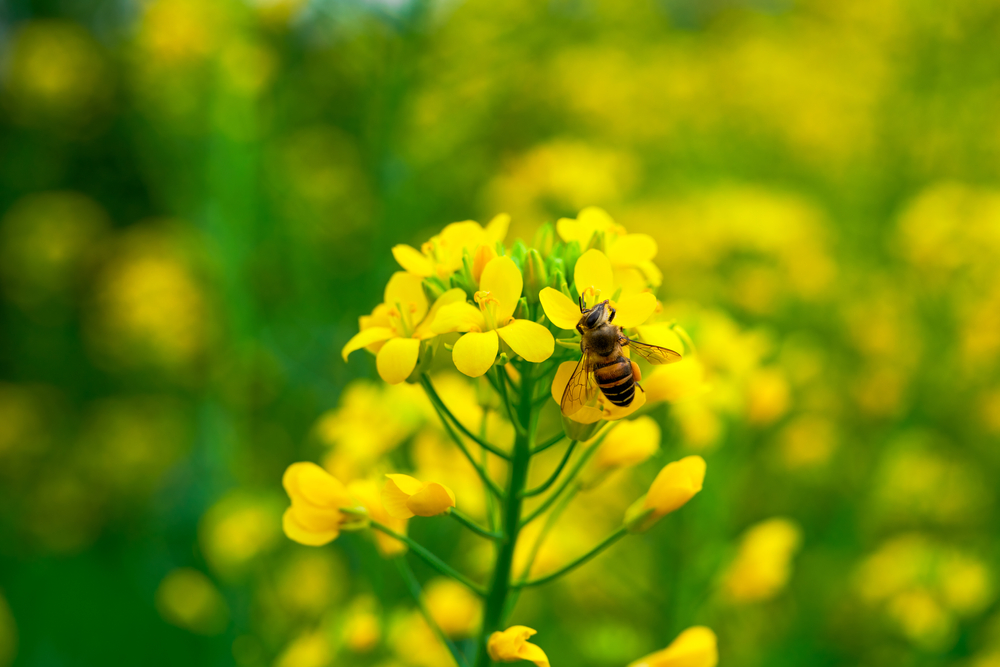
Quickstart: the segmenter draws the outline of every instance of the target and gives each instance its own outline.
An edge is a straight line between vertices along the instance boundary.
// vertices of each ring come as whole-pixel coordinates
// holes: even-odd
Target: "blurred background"
[[[557,665],[623,666],[698,622],[717,630],[723,665],[1000,666],[998,475],[1000,468],[1000,65],[996,52],[1000,5],[991,0],[653,0],[647,1],[3,0],[0,20],[0,667],[109,664],[436,667],[448,664],[420,622],[395,572],[359,534],[318,550],[293,544],[280,533],[281,473],[292,460],[324,461],[345,476],[392,449],[417,469],[449,470],[460,499],[463,477],[419,394],[381,384],[367,355],[338,356],[396,267],[389,250],[396,243],[419,245],[448,222],[512,214],[510,241],[587,205],[603,206],[621,225],[657,238],[666,312],[692,333],[713,390],[651,411],[664,437],[659,455],[583,496],[547,555],[559,563],[595,542],[587,526],[614,523],[664,462],[697,451],[710,462],[705,491],[689,506],[546,592],[524,595],[514,619],[541,630],[536,640]],[[489,553],[444,522],[424,521],[410,532],[471,572],[484,568]],[[455,637],[470,633],[471,602],[439,582],[434,607]]]

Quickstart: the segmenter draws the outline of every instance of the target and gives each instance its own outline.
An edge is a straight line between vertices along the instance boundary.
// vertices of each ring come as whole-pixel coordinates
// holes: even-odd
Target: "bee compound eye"
[[[589,314],[586,321],[586,326],[590,328],[596,327],[600,321],[601,314],[600,310],[595,310]]]

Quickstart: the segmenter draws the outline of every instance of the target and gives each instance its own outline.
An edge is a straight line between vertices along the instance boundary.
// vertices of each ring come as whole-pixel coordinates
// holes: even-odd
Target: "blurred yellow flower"
[[[157,609],[164,620],[172,624],[198,634],[209,635],[219,634],[225,630],[229,619],[229,611],[224,598],[209,578],[199,571],[188,568],[181,568],[172,571],[162,580],[156,592],[155,600]]]
[[[801,530],[794,522],[784,518],[772,518],[756,524],[746,531],[742,539],[735,559],[726,572],[723,585],[730,600],[739,603],[759,602],[773,598],[785,587],[791,575],[791,562],[802,541]]]
[[[432,327],[435,333],[466,332],[454,345],[452,356],[457,369],[470,377],[478,377],[486,373],[495,361],[502,340],[518,355],[530,362],[539,363],[549,358],[554,350],[554,337],[544,326],[529,320],[512,318],[523,290],[523,278],[516,264],[507,256],[491,259],[483,270],[478,291],[474,296],[478,308],[463,300],[443,306],[437,314]]]
[[[428,624],[421,613],[414,610],[397,616],[391,620],[389,640],[394,652],[405,664],[417,667],[441,667],[452,663],[451,654]]]
[[[718,663],[717,639],[713,631],[705,626],[695,626],[685,630],[666,648],[632,663],[627,667],[715,667]]]
[[[415,516],[429,517],[444,513],[456,505],[455,495],[448,487],[436,482],[423,483],[411,476],[400,474],[388,474],[382,493],[382,501],[389,515],[396,518],[405,519]]]
[[[430,308],[422,286],[422,278],[409,273],[396,272],[389,280],[384,293],[384,302],[375,309],[370,316],[361,318],[360,331],[343,347],[342,356],[345,361],[352,352],[365,347],[377,352],[376,362],[379,375],[389,384],[397,384],[406,380],[416,367],[422,341],[434,337],[438,332],[432,331],[430,326],[440,308],[453,303],[464,302],[465,294],[460,288],[451,289],[440,296]]]
[[[386,526],[398,534],[405,535],[407,531],[408,517],[398,517],[390,514],[383,504],[383,494],[378,483],[373,479],[352,481],[348,486],[349,493],[360,502],[367,512],[370,518]],[[380,531],[373,531],[374,538],[380,554],[385,557],[392,557],[405,552],[408,548],[404,543],[397,539]]]
[[[202,517],[199,523],[199,543],[207,561],[215,573],[222,575],[234,575],[242,573],[254,558],[274,547],[279,535],[278,521],[281,511],[274,498],[256,496],[243,491],[237,491],[227,495],[214,504]]]
[[[0,667],[10,667],[17,654],[18,642],[18,636],[16,623],[5,598],[0,591]]]
[[[343,630],[344,641],[350,650],[356,653],[364,653],[370,651],[377,645],[381,638],[382,631],[380,618],[377,614],[377,603],[374,597],[367,595],[361,595],[354,600],[347,611],[347,617]]]
[[[538,667],[550,667],[549,659],[541,648],[528,642],[529,638],[538,632],[526,626],[513,626],[501,632],[494,632],[488,639],[488,650],[491,658],[495,661],[504,662],[531,661]]]
[[[662,273],[653,261],[658,249],[656,241],[650,235],[638,233],[627,233],[623,226],[617,224],[605,210],[590,205],[579,212],[576,219],[562,218],[557,221],[556,228],[561,238],[567,242],[577,241],[582,249],[587,249],[595,234],[602,234],[604,238],[603,249],[614,268],[616,283],[640,290],[647,286],[658,287],[662,281]]]
[[[427,583],[423,589],[424,601],[431,615],[438,626],[446,635],[452,638],[470,637],[479,626],[482,609],[482,600],[465,586],[451,579],[439,577]]]
[[[274,663],[274,667],[329,667],[334,657],[334,653],[329,636],[321,629],[304,632],[297,637],[283,650]]]
[[[282,483],[291,500],[291,505],[283,515],[283,528],[287,537],[304,545],[319,546],[329,543],[337,538],[343,525],[353,520],[352,516],[343,513],[342,509],[351,507],[355,504],[344,485],[316,464],[309,462],[298,462],[289,466],[284,474]]]
[[[645,532],[663,517],[683,506],[702,489],[707,464],[701,456],[692,455],[666,465],[655,478],[647,494],[635,502],[626,513],[625,522],[631,533]]]
[[[439,235],[433,237],[418,250],[405,244],[400,244],[393,247],[392,252],[396,260],[405,271],[422,278],[433,276],[440,278],[446,278],[463,267],[463,256],[467,251],[474,257],[481,246],[492,246],[505,239],[510,222],[510,216],[506,214],[497,214],[485,228],[475,221],[468,221],[452,223],[446,226]]]
[[[618,295],[611,262],[604,253],[596,249],[589,249],[578,259],[574,268],[574,284],[586,307],[592,307],[602,300],[610,300],[615,312],[613,324],[625,328],[637,327],[642,324],[653,314],[657,304],[655,296],[650,291],[631,291]],[[557,327],[568,330],[575,330],[581,318],[580,306],[565,294],[548,286],[539,293],[539,298],[547,318]]]
[[[306,549],[295,549],[275,572],[275,594],[283,609],[287,610],[296,617],[303,616],[316,619],[343,597],[350,583],[347,568],[338,552],[330,550]]]
[[[623,420],[610,431],[604,439],[594,458],[594,465],[600,470],[608,470],[637,465],[647,460],[659,450],[661,434],[659,426],[654,419],[648,416],[643,416],[632,420]]]

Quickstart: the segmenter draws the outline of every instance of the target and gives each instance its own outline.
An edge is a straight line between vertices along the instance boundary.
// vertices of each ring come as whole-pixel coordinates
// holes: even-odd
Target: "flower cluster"
[[[661,429],[648,414],[622,421],[658,401],[674,400],[698,390],[700,376],[689,371],[665,374],[647,367],[647,359],[659,363],[679,359],[687,334],[663,317],[664,308],[654,295],[662,276],[652,262],[658,249],[651,236],[628,233],[605,212],[592,207],[539,229],[531,248],[522,242],[503,245],[510,217],[500,214],[485,227],[473,221],[452,223],[419,248],[397,245],[392,252],[402,270],[391,275],[379,305],[359,320],[359,331],[341,349],[344,360],[362,349],[374,355],[378,375],[391,386],[392,393],[355,385],[345,394],[345,407],[324,417],[316,433],[335,447],[324,468],[308,462],[290,465],[283,481],[292,503],[283,517],[286,536],[305,545],[325,545],[345,531],[373,529],[383,556],[416,555],[481,604],[478,642],[471,650],[477,667],[492,661],[528,661],[542,667],[551,664],[543,649],[527,641],[537,631],[521,625],[502,628],[521,590],[549,583],[582,565],[628,535],[646,532],[665,516],[680,509],[702,490],[707,463],[698,455],[664,465],[647,492],[621,513],[621,521],[611,535],[568,563],[538,558],[546,539],[575,495],[598,487],[612,472],[640,465],[660,451]],[[406,534],[409,520],[447,515],[477,536],[495,543],[493,568],[474,566],[485,582],[460,572]],[[715,635],[701,627],[688,629],[672,645],[634,665],[715,665]],[[423,466],[412,475],[378,468],[383,455],[412,436],[426,457],[443,435],[460,458],[457,464]],[[600,364],[614,364],[628,371],[614,382],[636,384],[634,398],[624,404],[605,395],[595,377]],[[568,440],[554,471],[533,487],[532,459]],[[454,634],[454,614],[427,609],[426,625],[446,639]],[[600,354],[584,334],[600,324],[618,344]],[[433,436],[411,435],[427,411],[438,418],[443,429]],[[362,444],[354,442],[351,425],[375,420]],[[571,408],[562,398],[571,381],[585,393]],[[648,345],[642,359],[629,357],[633,341]],[[467,664],[462,649],[446,644],[458,665]],[[603,316],[611,319],[582,327],[582,319]],[[640,383],[645,376],[655,389],[648,395]],[[422,388],[424,401],[402,387]],[[420,585],[409,572],[410,588]]]

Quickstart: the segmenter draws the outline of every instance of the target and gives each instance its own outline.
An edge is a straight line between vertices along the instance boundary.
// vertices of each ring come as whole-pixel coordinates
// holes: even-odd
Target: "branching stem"
[[[454,579],[479,595],[484,597],[485,593],[483,588],[460,573],[424,547],[407,536],[396,532],[379,522],[370,520],[371,527],[384,533],[406,544],[412,552],[418,555],[430,566],[442,574]]]

